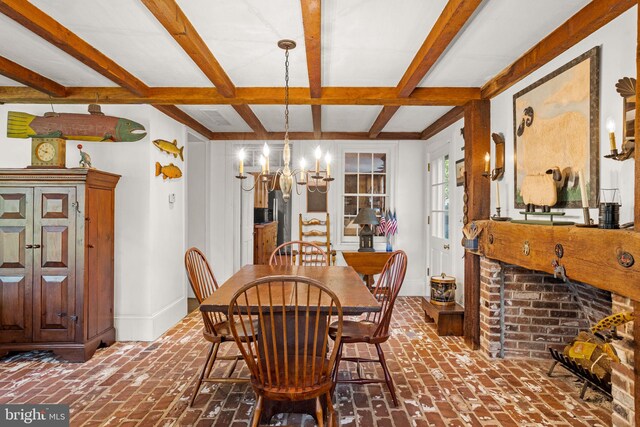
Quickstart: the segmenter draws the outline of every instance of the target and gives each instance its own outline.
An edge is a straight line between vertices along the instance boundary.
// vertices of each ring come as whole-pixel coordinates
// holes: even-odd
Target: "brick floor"
[[[377,385],[358,386],[344,385],[337,387],[336,396],[340,425],[345,427],[370,426],[611,426],[611,405],[599,395],[589,391],[586,403],[578,398],[579,385],[557,368],[558,377],[546,377],[549,361],[525,359],[491,360],[479,352],[469,351],[459,337],[437,337],[433,324],[424,323],[419,298],[399,298],[393,320],[393,337],[383,346],[399,393],[400,407],[394,408],[389,394],[384,387]],[[61,362],[47,352],[24,353],[0,359],[0,403],[66,403],[70,405],[73,426],[247,426],[256,399],[249,385],[205,385],[192,409],[187,406],[193,389],[192,382],[206,357],[207,345],[201,335],[200,317],[197,312],[189,315],[155,342],[120,342],[108,348],[99,350],[91,360],[83,364]],[[278,415],[271,420],[274,425],[315,425],[311,417],[296,415]],[[344,347],[347,354],[370,354],[370,349],[364,346],[356,348]],[[341,375],[355,374],[355,365],[349,363]],[[366,367],[365,374],[381,375],[378,369]]]

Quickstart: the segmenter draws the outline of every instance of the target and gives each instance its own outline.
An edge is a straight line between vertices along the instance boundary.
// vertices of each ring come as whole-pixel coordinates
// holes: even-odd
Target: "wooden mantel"
[[[575,281],[579,281],[635,300],[640,302],[640,233],[626,230],[609,230],[593,228],[582,228],[574,226],[552,226],[519,224],[486,220],[476,222],[483,227],[479,243],[479,252],[486,257],[521,266],[530,269],[554,274],[553,260],[558,260],[560,265],[564,267],[568,278]],[[636,261],[631,267],[625,268],[618,263],[618,255],[622,252],[629,252]],[[563,258],[558,258],[555,253],[556,244],[561,244],[563,248]],[[524,253],[524,242],[528,242],[529,254]]]

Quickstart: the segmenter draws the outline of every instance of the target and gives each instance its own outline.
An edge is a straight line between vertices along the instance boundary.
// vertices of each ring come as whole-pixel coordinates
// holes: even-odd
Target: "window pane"
[[[359,193],[371,193],[372,191],[372,184],[371,186],[372,176],[370,175],[365,175],[361,174],[360,176],[359,174]]]
[[[345,175],[345,193],[350,194],[356,194],[357,192],[357,180],[358,176],[354,174],[348,174],[350,175]]]
[[[357,236],[360,227],[347,227],[361,209],[366,208],[373,208],[378,216],[388,208],[388,193],[386,160],[386,154],[380,153],[345,153],[344,158],[344,205],[343,230],[344,236]]]
[[[382,173],[386,173],[386,154],[382,153],[374,153],[373,158],[373,171],[375,172]]]
[[[345,216],[346,215],[357,215],[357,197],[353,196],[345,196],[344,207]]]
[[[357,153],[345,153],[345,172],[348,173],[357,173],[358,155]]]
[[[353,216],[345,216],[344,219],[344,235],[347,236],[356,236],[358,227],[356,224],[351,224],[351,222],[356,218]]]
[[[386,179],[386,175],[376,174],[374,175],[373,176],[373,193],[378,194],[385,194],[386,192],[385,183]]]
[[[369,196],[362,196],[358,197],[358,203],[359,201],[358,210],[359,210],[366,207],[371,207],[371,197]]]
[[[373,197],[373,208],[376,213],[376,215],[379,215],[385,212],[385,197]]]
[[[360,156],[359,163],[359,172],[362,173],[371,173],[372,171],[372,156],[374,156],[370,153],[360,153],[359,156]]]

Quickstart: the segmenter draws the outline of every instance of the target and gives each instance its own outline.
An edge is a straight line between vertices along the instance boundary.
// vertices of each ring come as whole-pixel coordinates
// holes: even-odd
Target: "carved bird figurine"
[[[82,150],[83,147],[82,144],[78,144],[77,147],[79,150],[81,158],[80,159],[79,163],[81,167],[86,168],[93,168],[90,155]]]

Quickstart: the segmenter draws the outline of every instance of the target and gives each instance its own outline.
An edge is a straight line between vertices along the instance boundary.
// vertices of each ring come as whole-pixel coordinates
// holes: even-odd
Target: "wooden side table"
[[[370,290],[372,290],[374,283],[374,275],[381,273],[384,266],[392,253],[393,252],[367,252],[347,251],[343,251],[342,254],[348,266],[353,267],[356,272],[363,275],[363,279]]]

